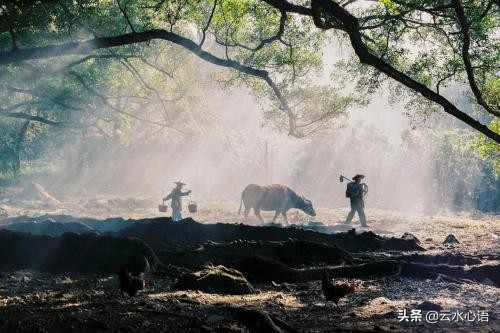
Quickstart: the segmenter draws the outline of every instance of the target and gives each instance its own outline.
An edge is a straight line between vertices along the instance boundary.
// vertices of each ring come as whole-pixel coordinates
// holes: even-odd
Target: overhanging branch
[[[442,106],[445,112],[460,120],[500,144],[500,135],[459,109],[447,99],[429,88],[423,84],[413,79],[409,76],[393,67],[390,64],[371,53],[363,41],[358,20],[358,19],[343,7],[334,1],[328,0],[315,0],[326,12],[337,20],[342,23],[344,30],[349,36],[350,42],[360,62],[374,67],[393,79],[416,92],[420,93],[425,98]],[[312,17],[313,13],[311,9],[305,7],[292,4],[285,0],[261,0],[280,10],[284,10]],[[323,28],[322,24],[317,27]]]
[[[295,125],[295,116],[289,107],[287,101],[280,92],[278,87],[270,77],[267,71],[250,67],[233,60],[220,58],[204,50],[192,40],[162,29],[155,29],[142,32],[125,34],[109,37],[100,37],[80,42],[71,42],[57,45],[53,45],[24,49],[20,49],[4,52],[0,52],[0,65],[12,63],[16,63],[28,60],[41,59],[66,55],[87,54],[95,50],[115,47],[146,42],[153,40],[166,40],[182,47],[190,51],[203,60],[222,67],[234,69],[245,74],[262,79],[269,85],[280,102],[282,109],[287,115],[291,126]],[[290,128],[289,135],[300,137],[302,136],[295,127]]]
[[[81,125],[75,123],[67,122],[60,122],[54,121],[38,116],[23,113],[19,112],[4,112],[0,110],[0,116],[5,117],[11,118],[22,119],[39,122],[48,125],[58,127],[81,128]]]
[[[463,41],[461,53],[463,62],[465,67],[469,84],[478,104],[482,106],[486,111],[492,114],[497,117],[500,117],[500,112],[495,110],[486,103],[478,86],[475,77],[469,54],[470,40],[469,28],[469,24],[465,16],[465,12],[460,0],[452,0],[453,5],[461,28],[461,32],[463,36]]]

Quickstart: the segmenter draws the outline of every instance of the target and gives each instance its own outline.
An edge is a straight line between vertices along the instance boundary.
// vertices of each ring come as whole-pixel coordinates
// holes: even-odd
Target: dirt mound
[[[147,258],[152,268],[155,269],[162,265],[150,247],[140,240],[120,238],[90,234],[79,235],[70,232],[58,237],[41,236],[7,231],[0,231],[0,271],[7,271],[23,269],[32,269],[49,272],[90,272],[117,273],[120,267],[126,264],[133,264],[143,256]]]
[[[43,222],[33,222],[17,223],[0,226],[0,229],[20,232],[29,233],[34,235],[38,235],[59,236],[65,233],[71,232],[80,234],[94,232],[94,230],[86,225],[78,222],[59,223],[51,221],[45,221]]]
[[[33,216],[22,216],[6,218],[2,220],[2,223],[11,224],[34,222],[44,222],[48,221],[60,223],[78,223],[96,231],[104,233],[107,232],[115,232],[125,228],[131,225],[136,221],[132,220],[126,220],[120,217],[110,218],[102,220],[87,218],[74,217],[70,215],[48,215],[44,215],[32,217]],[[51,234],[32,232],[29,229],[21,231],[39,234],[51,235]],[[70,232],[77,232],[79,231],[67,230]],[[17,230],[16,228],[11,230]]]
[[[374,261],[352,266],[318,267],[299,269],[292,268],[276,260],[260,256],[253,256],[229,264],[228,266],[236,269],[244,274],[252,281],[271,282],[269,281],[282,282],[301,282],[319,279],[321,272],[326,269],[330,272],[332,276],[339,278],[347,278],[368,279],[387,276],[398,276],[417,279],[432,279],[449,280],[457,283],[474,281],[485,284],[493,285],[498,287],[500,284],[500,263],[495,263],[483,264],[470,267],[453,266],[444,264],[434,265],[394,260],[386,260]]]
[[[225,243],[237,240],[270,241],[285,241],[291,239],[303,240],[330,245],[336,245],[350,252],[391,250],[400,251],[425,250],[413,239],[389,238],[376,235],[372,232],[356,233],[354,229],[346,233],[326,234],[293,228],[266,227],[252,226],[241,224],[201,224],[189,218],[175,223],[169,218],[157,218],[140,220],[130,226],[116,233],[121,236],[137,237],[145,241],[155,250],[175,249],[195,246],[209,241]]]
[[[197,268],[208,262],[220,265],[226,265],[231,262],[251,256],[257,255],[275,259],[291,266],[313,265],[317,263],[339,264],[344,263],[352,264],[355,260],[349,253],[338,247],[308,241],[292,240],[281,242],[252,241],[238,240],[230,243],[217,243],[209,242],[195,249],[164,251],[158,252],[158,256],[165,264],[169,264],[193,268]]]
[[[448,252],[443,254],[435,255],[416,254],[406,255],[396,258],[403,260],[411,262],[417,262],[427,264],[434,264],[432,265],[441,264],[445,264],[459,266],[472,265],[476,265],[481,264],[481,260],[475,257],[463,255],[459,253],[454,253]]]
[[[208,293],[229,294],[237,295],[254,293],[255,291],[253,287],[239,271],[219,265],[220,266],[210,266],[200,271],[183,275],[176,284],[174,288],[181,290],[200,290]]]
[[[449,234],[445,239],[443,242],[443,244],[460,244],[460,243],[454,234]]]
[[[297,282],[308,281],[301,276],[301,271],[291,268],[279,261],[269,258],[261,256],[251,256],[238,261],[233,262],[229,266],[243,272],[251,281],[268,282],[274,281],[277,282]],[[318,279],[320,275],[318,272]]]

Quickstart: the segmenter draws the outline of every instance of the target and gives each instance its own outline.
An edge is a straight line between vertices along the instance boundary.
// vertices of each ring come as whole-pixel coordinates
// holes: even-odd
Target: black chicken
[[[139,290],[143,290],[146,286],[145,275],[149,272],[150,268],[148,260],[142,255],[139,264],[129,264],[122,267],[119,272],[120,288],[122,292],[128,293],[130,297],[134,297]]]
[[[322,289],[325,299],[325,308],[328,301],[333,301],[336,305],[338,310],[339,308],[338,304],[339,300],[345,296],[355,292],[356,288],[354,284],[346,283],[333,283],[331,276],[325,270],[322,274]]]

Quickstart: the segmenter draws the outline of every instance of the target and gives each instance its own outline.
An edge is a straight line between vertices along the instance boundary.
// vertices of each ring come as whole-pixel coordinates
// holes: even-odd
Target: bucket
[[[167,204],[166,206],[164,202],[158,206],[159,212],[167,212],[167,207],[168,209]]]
[[[197,206],[196,202],[192,201],[190,201],[188,205],[188,209],[190,213],[196,213],[197,211]]]

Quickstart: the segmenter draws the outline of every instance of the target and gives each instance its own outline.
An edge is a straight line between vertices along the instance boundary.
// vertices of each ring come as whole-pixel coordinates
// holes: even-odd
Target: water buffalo
[[[277,184],[267,185],[263,186],[254,184],[249,184],[242,193],[239,214],[243,203],[245,207],[245,221],[247,221],[249,212],[253,208],[255,214],[263,224],[264,221],[260,213],[261,210],[266,211],[275,211],[275,215],[272,221],[274,223],[278,215],[281,213],[285,220],[286,224],[288,224],[287,216],[286,214],[289,209],[294,208],[300,209],[310,216],[315,216],[316,214],[311,201],[297,194],[291,189],[285,185]]]

